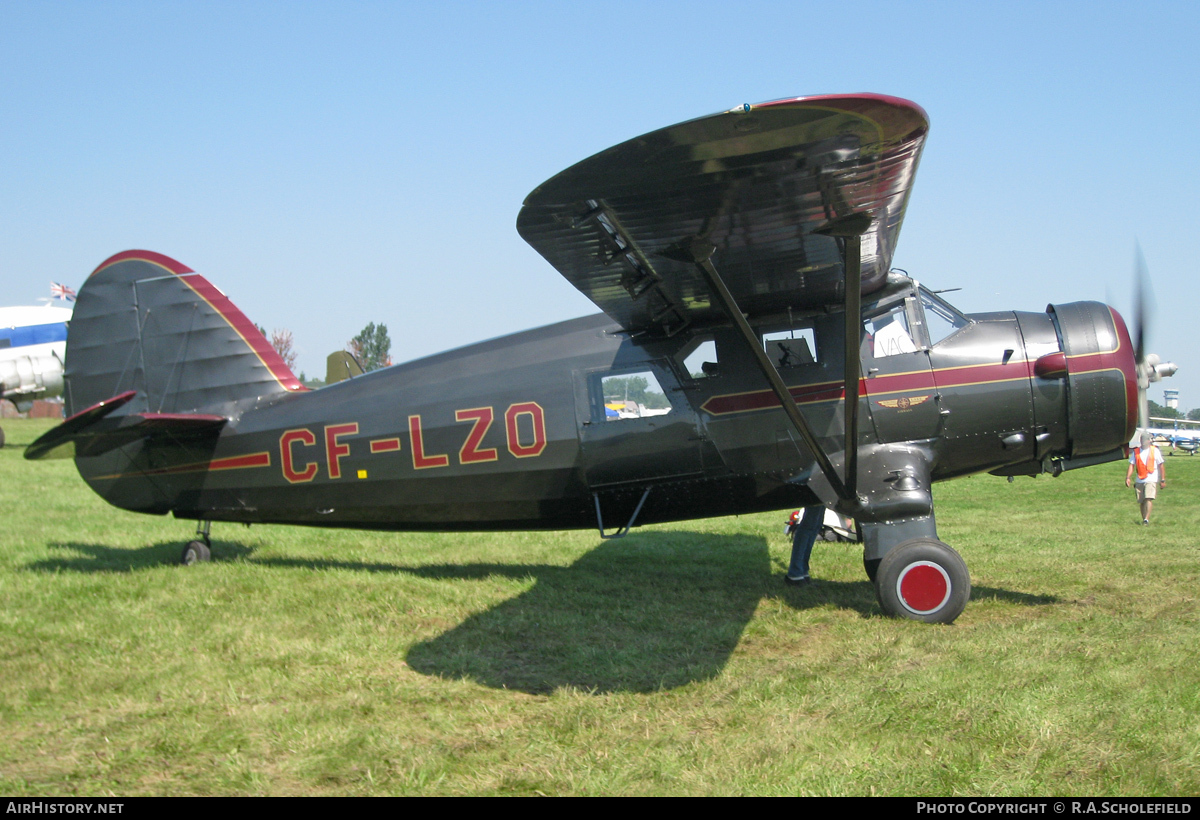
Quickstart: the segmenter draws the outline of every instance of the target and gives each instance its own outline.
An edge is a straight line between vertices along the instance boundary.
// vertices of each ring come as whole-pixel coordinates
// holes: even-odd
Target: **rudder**
[[[68,332],[64,392],[68,416],[127,391],[138,391],[127,411],[161,413],[227,412],[231,405],[244,400],[305,389],[263,335],[227,297],[202,276],[169,257],[149,251],[133,250],[114,255],[94,270],[80,290]]]

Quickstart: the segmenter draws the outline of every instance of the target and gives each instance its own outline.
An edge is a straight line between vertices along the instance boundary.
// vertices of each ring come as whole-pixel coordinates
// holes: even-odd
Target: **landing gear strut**
[[[970,596],[970,581],[966,564],[956,551],[934,538],[922,537],[906,541],[889,550],[879,563],[874,578],[877,597],[883,611],[889,616],[933,623],[951,624],[963,611]]]
[[[211,559],[210,522],[206,520],[199,522],[196,532],[197,538],[187,543],[182,551],[180,562],[184,565],[190,565],[200,562],[206,562]]]

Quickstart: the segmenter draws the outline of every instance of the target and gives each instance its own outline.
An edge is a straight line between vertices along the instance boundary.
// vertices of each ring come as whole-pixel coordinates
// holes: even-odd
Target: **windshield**
[[[958,310],[936,295],[922,286],[919,290],[925,314],[926,326],[931,345],[935,345],[968,324],[970,320]]]

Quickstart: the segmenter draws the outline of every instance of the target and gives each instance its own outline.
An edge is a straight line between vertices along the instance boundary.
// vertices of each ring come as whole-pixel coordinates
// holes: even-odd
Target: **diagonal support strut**
[[[848,501],[857,495],[858,431],[858,408],[860,395],[859,318],[861,311],[861,243],[858,238],[870,227],[872,220],[867,214],[852,213],[832,220],[814,232],[843,238],[844,268],[846,275],[844,307],[845,311],[844,427],[845,479],[839,476],[835,467],[817,440],[778,371],[766,353],[711,260],[715,247],[706,241],[696,238],[675,247],[665,255],[694,264],[701,273],[714,297],[737,329],[750,350],[793,427],[799,434],[838,497]]]
[[[755,358],[756,362],[782,406],[789,420],[815,458],[818,465],[839,497],[847,498],[845,487],[834,466],[812,432],[777,370],[758,341],[757,337],[710,259],[715,248],[709,243],[699,240],[695,240],[678,250],[685,254],[701,273],[714,297],[732,321]]]

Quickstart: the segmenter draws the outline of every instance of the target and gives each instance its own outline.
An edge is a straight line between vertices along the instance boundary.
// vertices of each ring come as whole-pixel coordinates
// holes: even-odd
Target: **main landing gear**
[[[933,538],[922,537],[905,541],[890,550],[878,561],[873,574],[868,563],[868,572],[874,582],[878,601],[885,614],[894,617],[933,623],[951,624],[963,611],[970,596],[970,580],[966,565],[957,552],[944,543]]]
[[[207,521],[202,521],[198,524],[196,534],[197,538],[187,543],[183,549],[181,556],[180,563],[184,565],[190,565],[201,562],[208,562],[211,558],[211,543],[209,534],[211,522]]]

